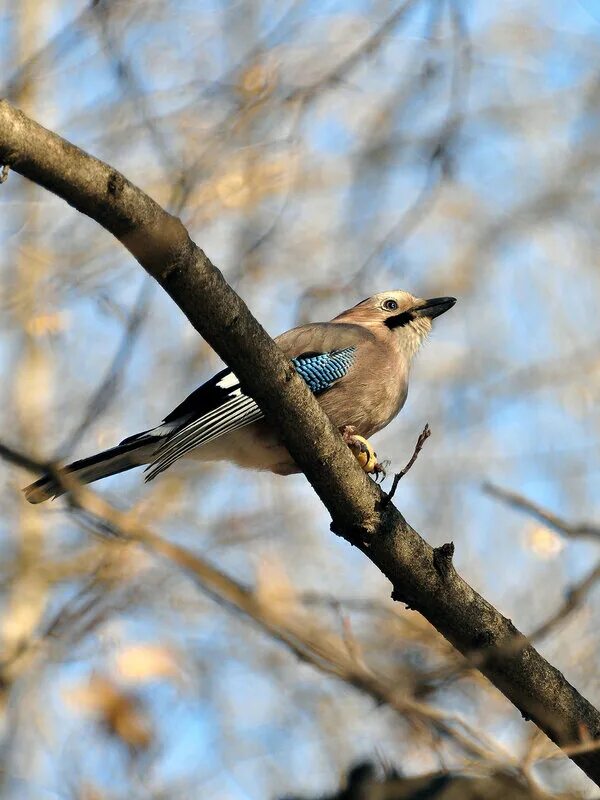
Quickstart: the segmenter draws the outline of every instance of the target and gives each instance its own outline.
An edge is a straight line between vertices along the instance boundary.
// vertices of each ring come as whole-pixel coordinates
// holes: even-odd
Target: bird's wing
[[[305,325],[292,329],[278,336],[275,340],[278,345],[290,359],[306,353],[325,353],[350,347],[358,347],[363,344],[374,341],[374,336],[367,328],[358,325],[347,323],[326,322]]]
[[[197,389],[191,394],[164,419],[166,433],[155,453],[154,459],[146,469],[146,481],[151,480],[188,452],[223,435],[260,419],[263,415],[255,401],[243,392],[236,376],[231,370],[225,369]]]
[[[164,419],[165,434],[152,462],[147,468],[146,481],[151,480],[192,449],[199,447],[219,437],[262,419],[264,415],[254,400],[243,391],[235,374],[227,368],[201,386]],[[354,361],[356,346],[352,345],[325,352],[312,352],[301,354],[292,358],[295,368],[313,392],[317,395],[327,391],[348,372]]]

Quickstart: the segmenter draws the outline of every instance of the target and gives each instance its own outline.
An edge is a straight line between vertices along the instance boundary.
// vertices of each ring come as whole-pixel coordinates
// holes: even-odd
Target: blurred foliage
[[[563,614],[564,593],[588,575],[599,543],[528,519],[480,490],[485,479],[510,487],[573,523],[597,517],[600,266],[598,184],[600,169],[600,15],[592,2],[469,3],[458,0],[331,2],[100,0],[91,3],[0,0],[1,92],[42,123],[114,166],[184,220],[193,236],[273,335],[303,321],[327,319],[375,291],[402,287],[422,296],[456,295],[460,303],[439,324],[414,369],[410,396],[399,420],[376,438],[378,454],[400,469],[427,420],[434,434],[395,497],[407,519],[434,545],[454,540],[459,571],[525,631],[545,630],[539,648],[592,701],[600,702],[598,596],[595,577]],[[89,520],[62,503],[26,508],[19,491],[28,476],[5,463],[0,472],[2,552],[2,797],[129,798],[320,796],[360,758],[416,776],[450,770],[480,777],[508,770],[529,791],[591,796],[589,783],[532,728],[421,619],[388,600],[390,586],[363,558],[328,533],[328,519],[303,478],[242,473],[222,465],[182,465],[147,486],[135,472],[104,482],[98,491],[168,539],[216,565],[251,594],[235,608],[156,552],[98,537]],[[79,457],[154,424],[219,366],[216,359],[164,294],[153,290],[129,255],[102,230],[42,190],[11,174],[0,187],[0,354],[3,370],[0,439],[38,459]]]

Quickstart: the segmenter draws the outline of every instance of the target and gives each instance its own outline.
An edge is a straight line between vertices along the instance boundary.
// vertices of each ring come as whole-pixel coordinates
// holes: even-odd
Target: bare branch
[[[530,640],[536,641],[549,635],[561,623],[566,619],[575,611],[581,607],[587,596],[593,588],[600,580],[600,561],[582,579],[567,589],[564,602],[558,610],[543,623],[536,628],[529,636]]]
[[[504,489],[486,481],[483,486],[484,491],[511,506],[528,514],[564,536],[574,538],[589,538],[600,542],[600,526],[589,523],[583,523],[575,524],[569,523],[562,518],[530,500],[519,493]]]
[[[293,102],[299,99],[304,103],[308,102],[319,92],[329,87],[337,85],[346,78],[365,57],[372,54],[381,46],[385,39],[403,19],[406,14],[417,4],[416,0],[406,0],[400,6],[393,10],[390,14],[360,45],[353,49],[330,71],[324,76],[308,86],[297,89],[288,96],[288,102]]]
[[[286,445],[332,515],[334,530],[361,549],[392,582],[395,597],[419,611],[463,654],[481,650],[486,654],[481,671],[524,713],[561,747],[571,746],[600,737],[600,714],[524,638],[520,648],[505,647],[520,635],[516,628],[457,574],[448,556],[450,549],[434,551],[404,519],[391,503],[382,509],[383,493],[364,475],[304,382],[202,251],[193,244],[181,222],[166,212],[112,168],[97,160],[32,121],[4,101],[0,103],[0,162],[64,198],[71,205],[96,220],[122,242],[139,262],[161,284],[203,336],[235,371],[245,388],[279,430]],[[574,761],[600,785],[600,758],[595,751],[572,756]]]
[[[419,436],[416,443],[414,451],[409,461],[400,472],[395,474],[391,489],[387,496],[383,499],[382,504],[384,508],[389,503],[390,503],[394,496],[400,481],[413,466],[426,441],[431,435],[431,430],[427,423]]]
[[[438,735],[450,740],[468,756],[497,764],[505,764],[513,761],[509,753],[497,743],[469,725],[459,714],[445,712],[412,697],[405,691],[400,691],[394,680],[378,673],[367,666],[341,638],[307,615],[286,607],[283,611],[274,603],[265,603],[255,591],[232,578],[204,559],[181,546],[169,542],[143,523],[131,512],[121,512],[95,493],[81,485],[69,473],[60,473],[72,513],[83,512],[87,523],[104,535],[110,535],[106,542],[122,547],[124,541],[140,544],[149,551],[173,564],[188,574],[202,591],[218,602],[247,616],[272,637],[287,647],[295,656],[326,674],[348,684],[372,699],[379,705],[386,705],[410,721],[418,720],[430,726]],[[43,465],[0,443],[0,457],[39,474],[46,469]],[[54,634],[65,613],[62,609],[53,619],[42,636]],[[18,654],[23,661],[26,649],[38,650],[40,642],[36,638]],[[0,685],[7,682],[4,671],[13,665],[0,663]]]

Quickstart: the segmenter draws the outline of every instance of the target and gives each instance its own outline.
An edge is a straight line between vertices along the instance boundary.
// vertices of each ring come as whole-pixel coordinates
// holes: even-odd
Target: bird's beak
[[[422,304],[412,309],[412,312],[415,317],[427,317],[432,319],[444,313],[453,307],[456,302],[456,298],[452,297],[441,297],[424,300]]]

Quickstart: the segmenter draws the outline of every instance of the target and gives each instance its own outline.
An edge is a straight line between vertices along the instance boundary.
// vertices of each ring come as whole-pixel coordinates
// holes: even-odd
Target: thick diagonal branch
[[[171,296],[202,335],[239,376],[241,382],[280,431],[285,443],[333,517],[334,530],[359,547],[392,582],[395,597],[421,612],[459,651],[470,655],[479,650],[484,651],[481,670],[522,712],[564,748],[600,737],[600,714],[519,633],[514,626],[462,579],[451,565],[452,547],[433,549],[413,530],[391,503],[382,509],[382,491],[361,472],[341,438],[294,369],[206,256],[190,239],[182,224],[116,171],[33,122],[5,102],[0,102],[0,162],[53,192],[96,221],[117,237]],[[600,786],[600,756],[597,750],[572,756],[573,760]]]

